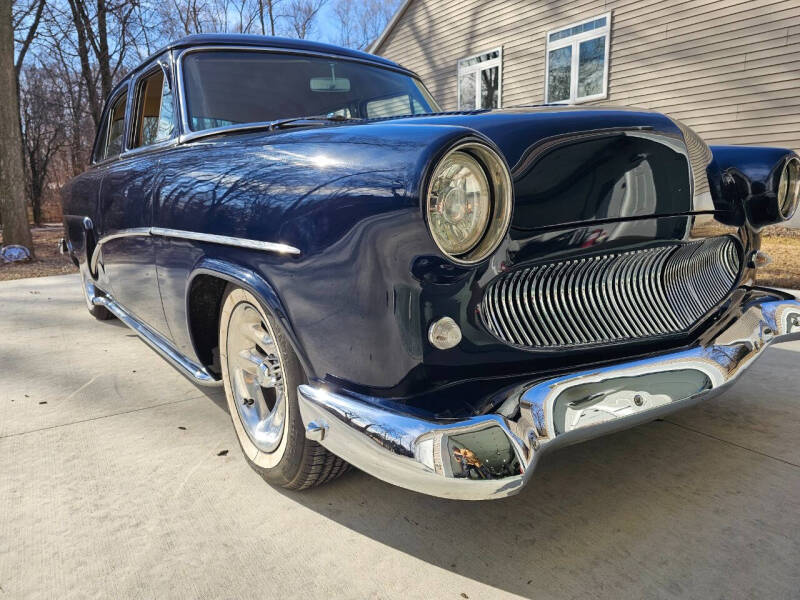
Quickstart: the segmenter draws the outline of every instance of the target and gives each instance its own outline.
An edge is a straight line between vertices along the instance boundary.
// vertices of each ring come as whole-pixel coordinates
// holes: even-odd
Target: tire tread
[[[329,482],[337,478],[348,470],[350,466],[347,462],[332,453],[316,442],[307,440],[303,458],[303,463],[296,477],[284,487],[296,490],[302,490]]]

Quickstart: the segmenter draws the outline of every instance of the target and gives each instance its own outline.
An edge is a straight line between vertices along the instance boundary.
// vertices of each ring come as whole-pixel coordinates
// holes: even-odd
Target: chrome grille
[[[706,201],[711,202],[709,182],[706,172],[706,168],[713,161],[713,155],[708,145],[691,129],[679,121],[674,120],[675,123],[682,132],[686,146],[693,176],[693,194],[697,202]]]
[[[611,253],[536,265],[502,274],[488,285],[481,303],[481,313],[488,330],[506,343],[529,347],[553,347],[607,343],[661,336],[687,330],[727,296],[736,282],[740,268],[739,242],[730,237],[724,236],[696,242]]]

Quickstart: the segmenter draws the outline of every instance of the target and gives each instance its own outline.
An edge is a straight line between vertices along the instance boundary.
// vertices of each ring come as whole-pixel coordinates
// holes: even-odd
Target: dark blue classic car
[[[709,147],[685,125],[660,113],[599,107],[545,106],[443,113],[415,74],[381,57],[305,41],[245,36],[194,36],[176,42],[143,63],[119,84],[107,103],[90,168],[63,190],[67,250],[80,268],[88,309],[97,319],[120,318],[186,376],[202,385],[223,385],[237,436],[249,463],[270,483],[300,489],[332,479],[352,465],[396,485],[449,498],[484,499],[513,495],[527,483],[540,457],[555,448],[659,417],[725,390],[771,343],[800,335],[800,303],[786,293],[756,286],[756,274],[767,258],[759,251],[761,227],[791,218],[800,197],[800,160],[783,148]]]

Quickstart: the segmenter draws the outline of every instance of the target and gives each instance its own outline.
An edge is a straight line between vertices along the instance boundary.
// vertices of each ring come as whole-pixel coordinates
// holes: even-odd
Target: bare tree
[[[49,0],[42,23],[42,29],[39,42],[34,51],[37,63],[46,65],[52,81],[57,81],[59,85],[48,85],[48,93],[59,107],[59,116],[62,120],[65,142],[59,151],[62,155],[55,160],[51,178],[60,184],[83,170],[88,161],[95,129],[91,103],[87,102],[89,93],[87,88],[77,50],[76,33],[72,23],[71,12],[63,0],[59,7],[58,0]],[[96,77],[91,79],[93,83],[92,88],[98,95]],[[39,83],[32,79],[28,82],[32,88]]]
[[[32,239],[29,224],[25,191],[25,176],[23,163],[17,73],[15,66],[14,27],[11,0],[0,0],[0,141],[0,215],[2,219],[4,244],[22,244],[33,252]],[[25,35],[25,39],[31,37],[35,34]]]
[[[313,31],[318,13],[325,4],[327,0],[291,0],[287,6],[287,19],[291,32],[296,37],[300,39],[306,39]]]
[[[276,24],[279,17],[276,11],[277,6],[280,0],[256,0],[257,5],[257,9],[262,35],[267,35],[267,29],[265,26],[265,16],[269,25],[269,35],[276,36]]]
[[[19,46],[15,63],[15,71],[18,78],[26,55],[36,35],[44,10],[45,4],[45,0],[32,0],[27,6],[20,9],[16,14],[12,14],[12,28],[16,32],[21,30],[25,32],[23,38],[18,40]],[[33,14],[31,24],[26,23]]]
[[[399,6],[401,0],[338,0],[333,8],[333,14],[339,29],[337,41],[340,45],[360,50],[366,50],[380,35]]]
[[[248,33],[266,30],[267,26],[276,27],[279,17],[274,10],[274,6],[281,0],[172,0],[166,5],[152,4],[157,29],[162,32],[162,43],[183,35],[211,32],[227,32]]]
[[[26,162],[28,169],[28,188],[35,223],[41,224],[43,194],[48,177],[52,160],[65,143],[65,107],[61,103],[61,95],[59,91],[61,80],[59,70],[45,65],[38,67],[29,67],[24,70],[20,79],[20,91],[23,139]]]
[[[124,67],[130,38],[129,28],[135,10],[138,5],[138,0],[126,0],[116,4],[109,3],[105,0],[95,0],[94,6],[86,0],[68,0],[72,22],[75,30],[77,50],[82,74],[88,93],[88,97],[95,124],[99,125],[103,104],[112,90],[115,79]]]
[[[3,161],[9,160],[10,148],[18,148],[15,205],[22,206],[21,217],[5,216],[11,210],[10,197],[5,191],[13,176],[3,163],[3,195],[0,215],[8,222],[27,223],[27,201],[32,202],[35,220],[41,219],[41,204],[55,200],[55,189],[83,170],[88,162],[104,105],[113,87],[135,64],[170,41],[186,35],[211,32],[239,32],[307,38],[316,34],[321,10],[328,0],[122,0],[0,0],[7,15],[10,7],[16,47],[8,55],[16,84],[11,88],[0,79],[0,110],[5,118],[16,114],[17,138],[3,133]],[[354,19],[363,19],[358,2],[352,1]],[[13,90],[17,104],[5,100],[9,89]]]

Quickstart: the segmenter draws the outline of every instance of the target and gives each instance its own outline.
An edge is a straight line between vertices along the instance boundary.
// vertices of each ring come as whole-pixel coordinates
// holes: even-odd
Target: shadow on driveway
[[[466,502],[434,498],[397,488],[354,469],[329,485],[301,492],[279,491],[286,497],[347,528],[428,563],[494,587],[531,598],[562,597],[729,597],[790,598],[800,588],[798,530],[800,468],[665,420],[557,451],[544,459],[527,487],[517,496],[496,501]],[[764,416],[758,405],[764,400],[744,383],[719,399],[674,415],[677,420],[702,423],[708,412],[725,403],[744,406],[742,420],[755,422]],[[780,362],[797,361],[796,352],[779,352]],[[220,405],[215,391],[207,395]]]

